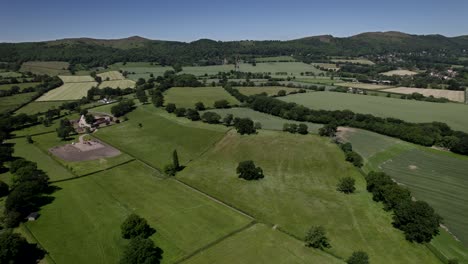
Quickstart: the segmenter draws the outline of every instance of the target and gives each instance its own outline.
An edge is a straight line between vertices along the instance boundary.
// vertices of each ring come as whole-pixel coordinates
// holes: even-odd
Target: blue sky
[[[315,35],[330,34],[337,36],[348,36],[363,32],[396,30],[416,34],[428,34],[439,33],[447,36],[468,35],[468,0],[427,1],[395,0],[390,1],[370,0],[343,1],[339,0],[324,0],[320,1],[304,0],[258,1],[253,0],[221,1],[210,0],[136,1],[80,0],[76,1],[56,0],[0,0],[0,42],[14,42],[48,40],[74,37],[119,38],[137,35],[153,39],[189,41],[205,38],[218,40],[271,39],[285,40]]]

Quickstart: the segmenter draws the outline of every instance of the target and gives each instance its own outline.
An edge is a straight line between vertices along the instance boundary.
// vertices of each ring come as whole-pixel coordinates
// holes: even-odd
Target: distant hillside
[[[464,50],[468,51],[468,36],[452,37],[447,37],[440,35],[412,35],[404,33],[391,31],[389,32],[371,32],[359,34],[351,37],[339,38],[328,35],[316,36],[286,41],[231,41],[225,42],[203,39],[188,43],[172,41],[151,40],[137,36],[121,39],[106,40],[85,38],[66,39],[42,42],[20,43],[0,43],[0,58],[4,61],[66,61],[73,64],[82,63],[90,66],[105,65],[120,61],[150,61],[165,64],[171,64],[175,63],[208,65],[220,63],[224,58],[231,58],[235,56],[269,56],[292,55],[304,58],[308,56],[360,56],[382,54],[393,52],[419,52],[423,51],[448,54],[452,56],[464,55]]]

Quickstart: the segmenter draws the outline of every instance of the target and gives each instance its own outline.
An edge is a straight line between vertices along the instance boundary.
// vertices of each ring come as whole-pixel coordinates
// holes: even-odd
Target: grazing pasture
[[[330,61],[337,63],[348,63],[359,64],[370,65],[374,65],[375,63],[367,59],[333,59]]]
[[[15,114],[19,114],[23,113],[31,115],[31,114],[42,113],[46,112],[49,109],[55,108],[58,109],[62,104],[66,102],[67,101],[40,101],[42,102],[37,101],[33,101],[33,102],[27,104],[16,111]]]
[[[428,89],[416,88],[400,87],[396,87],[398,88],[385,89],[382,91],[389,92],[402,94],[406,94],[419,93],[427,97],[432,96],[436,98],[446,98],[452,101],[457,102],[465,102],[465,91],[458,91],[439,89]]]
[[[95,136],[129,154],[160,169],[171,162],[173,150],[177,150],[181,164],[185,164],[197,157],[221,138],[228,129],[222,126],[217,126],[209,125],[199,122],[193,122],[185,118],[176,118],[173,114],[169,114],[162,110],[156,109],[153,105],[149,104],[140,106],[127,115],[129,121],[124,122],[109,128],[100,129]],[[94,111],[101,112],[99,107],[92,110]],[[137,124],[142,123],[141,129]]]
[[[37,101],[59,101],[74,100],[78,100],[82,98],[87,96],[87,91],[93,87],[97,87],[97,82],[81,82],[79,83],[66,83],[59,87],[51,90],[37,99]]]
[[[29,62],[25,62],[21,65],[20,72],[31,72],[35,74],[45,74],[54,76],[55,75],[65,74],[69,74],[68,67],[69,67],[69,63],[67,62],[55,61],[27,61]]]
[[[274,57],[263,57],[255,58],[255,61],[258,62],[292,62],[297,61],[291,56],[278,56]]]
[[[277,95],[280,90],[284,90],[288,94],[292,92],[296,92],[300,90],[297,88],[281,87],[283,86],[273,87],[268,87],[264,86],[266,87],[236,87],[237,90],[243,94],[248,96],[257,94],[266,93],[270,96],[273,95]]]
[[[408,70],[394,70],[390,71],[381,73],[380,74],[387,76],[410,76],[418,74],[418,72],[416,72]]]
[[[70,76],[60,75],[58,77],[65,83],[71,83],[88,82],[95,82],[94,78],[93,78],[90,76],[80,76],[74,75]]]
[[[0,97],[0,113],[13,110],[26,103],[31,100],[34,95],[37,94],[34,92],[30,92],[32,93],[23,93],[17,94],[10,96]]]
[[[116,89],[117,88],[125,89],[126,88],[135,88],[135,81],[131,80],[123,79],[122,80],[118,80],[104,81],[100,84],[99,83],[99,88],[103,88],[108,87]]]
[[[288,120],[282,118],[267,114],[255,111],[249,108],[231,108],[227,109],[211,109],[206,111],[216,112],[222,117],[226,116],[227,114],[231,114],[235,117],[244,118],[249,118],[256,122],[261,122],[262,129],[282,131],[284,123],[291,123],[298,124],[303,123],[307,125],[309,133],[318,133],[318,129],[322,127],[322,125],[308,122],[300,122],[296,121]]]
[[[468,105],[449,103],[436,103],[389,98],[377,96],[371,96],[345,93],[327,92],[315,92],[302,94],[290,95],[277,98],[287,102],[294,102],[312,109],[337,110],[343,110],[347,109],[356,113],[371,114],[381,117],[391,117],[400,119],[411,122],[430,122],[437,121],[446,123],[453,129],[468,132],[468,120],[466,117],[468,114]]]
[[[107,80],[111,81],[116,80],[123,80],[126,78],[118,71],[107,71],[109,72],[105,72],[97,74],[97,76],[101,77],[103,81]]]
[[[21,73],[8,71],[4,72],[1,72],[0,70],[0,77],[6,78],[15,77],[21,77],[22,75]]]
[[[338,83],[334,84],[337,86],[348,87],[363,89],[370,90],[379,90],[393,87],[388,85],[373,84],[354,82],[340,82],[342,83]]]
[[[217,263],[221,262],[226,264],[249,263],[287,263],[291,264],[312,263],[343,263],[341,259],[336,258],[321,251],[305,247],[302,242],[291,237],[281,232],[263,224],[257,224],[222,241],[218,244],[194,256],[183,263],[190,264],[194,264]]]
[[[197,102],[203,102],[206,107],[213,107],[215,101],[222,100],[226,100],[232,105],[237,105],[241,103],[238,100],[232,96],[221,87],[173,87],[166,91],[164,95],[165,103],[174,103],[177,107],[194,108]]]
[[[0,85],[0,90],[9,90],[14,86],[18,86],[20,88],[20,92],[21,91],[27,88],[33,88],[39,84],[41,83],[39,82],[27,82],[29,83],[24,83],[10,84],[6,84]]]
[[[272,225],[297,237],[302,238],[311,225],[324,225],[333,248],[325,250],[336,256],[346,258],[355,250],[363,250],[369,253],[371,259],[376,263],[439,263],[438,259],[423,245],[411,243],[405,240],[403,234],[391,226],[391,214],[383,210],[381,205],[373,201],[370,194],[366,191],[364,178],[352,165],[344,161],[344,155],[338,147],[327,139],[310,135],[306,136],[272,131],[260,131],[258,135],[242,136],[232,131],[201,157],[192,162],[175,177],[254,216],[258,220]],[[265,178],[257,181],[245,181],[238,178],[235,171],[239,161],[252,160],[263,169]],[[348,176],[356,179],[357,192],[349,196],[335,191],[339,178]]]

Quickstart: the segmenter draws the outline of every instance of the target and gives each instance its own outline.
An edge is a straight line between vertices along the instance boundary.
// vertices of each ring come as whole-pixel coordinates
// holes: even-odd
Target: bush
[[[112,106],[111,108],[111,112],[114,116],[119,117],[124,115],[127,113],[128,113],[134,109],[134,104],[133,100],[128,99],[124,99],[116,105]]]
[[[346,161],[350,162],[355,166],[359,168],[363,166],[363,160],[361,156],[357,153],[353,151],[350,151],[345,153],[346,159]]]
[[[319,249],[330,248],[331,248],[331,246],[326,235],[325,229],[321,226],[314,226],[310,228],[310,229],[307,233],[305,239],[305,244],[307,247],[311,247]]]
[[[138,237],[137,238],[131,239],[129,244],[125,249],[119,263],[122,264],[135,264],[139,263],[146,264],[157,264],[161,262],[162,256],[162,250],[154,245],[154,242],[150,239],[146,239]]]
[[[203,103],[204,102],[197,102],[195,105],[195,109],[199,111],[202,111],[206,109]]]
[[[168,103],[166,106],[165,110],[169,113],[173,113],[176,109],[176,105],[172,103]]]
[[[198,112],[199,111],[197,111],[193,109],[187,109],[186,116],[189,119],[193,121],[197,121],[200,120],[200,116]]]
[[[229,108],[230,106],[228,101],[223,99],[224,100],[219,100],[214,102],[214,107],[217,108]]]
[[[201,118],[204,122],[211,124],[218,124],[220,122],[221,116],[219,114],[212,112],[204,112]]]
[[[164,173],[169,176],[175,176],[177,172],[177,168],[175,168],[173,164],[169,164],[164,167]]]
[[[236,127],[237,132],[241,134],[241,135],[248,134],[252,134],[256,133],[256,130],[254,126],[254,122],[249,118],[240,118],[239,120],[238,118],[234,124],[235,129]]]
[[[297,129],[297,133],[301,134],[303,135],[308,134],[308,126],[305,124],[302,123],[298,125]]]
[[[2,197],[7,196],[9,192],[9,188],[8,184],[4,183],[6,182],[0,181],[0,197]]]
[[[362,251],[356,251],[352,253],[352,254],[346,261],[346,263],[351,264],[369,264],[369,258],[367,253]]]
[[[246,180],[257,180],[263,178],[264,178],[263,171],[260,167],[256,167],[253,161],[251,160],[246,160],[248,161],[243,161],[239,163],[237,168],[236,171],[239,176],[239,178],[242,178]]]
[[[186,109],[184,108],[178,108],[176,109],[175,109],[174,113],[175,113],[177,117],[184,117],[186,113]]]
[[[344,193],[349,194],[354,192],[356,188],[355,187],[355,179],[354,179],[350,177],[340,178],[337,188],[337,190]]]

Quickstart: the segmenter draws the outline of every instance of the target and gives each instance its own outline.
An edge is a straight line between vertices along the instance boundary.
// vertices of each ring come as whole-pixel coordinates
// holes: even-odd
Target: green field
[[[57,263],[116,263],[126,242],[120,238],[120,226],[126,215],[134,212],[144,217],[157,232],[152,237],[156,244],[164,250],[163,263],[172,263],[176,260],[235,230],[247,225],[251,220],[243,215],[200,194],[171,179],[161,179],[155,171],[136,161],[98,174],[57,184],[61,189],[54,194],[55,199],[52,204],[45,206],[41,211],[42,216],[38,221],[28,223],[29,228]]]
[[[50,181],[54,181],[66,179],[75,177],[71,173],[50,156],[45,153],[35,144],[31,144],[27,143],[25,138],[20,138],[9,140],[9,142],[14,143],[14,157],[21,157],[34,162],[38,163],[38,168],[44,171],[49,175]]]
[[[280,90],[284,90],[288,94],[295,91],[296,91],[300,90],[296,88],[282,87],[283,86],[274,87],[268,87],[264,86],[266,87],[236,87],[237,90],[243,94],[248,95],[248,96],[262,93],[266,93],[270,96],[273,95],[277,95]]]
[[[26,88],[30,88],[30,87],[34,88],[37,85],[41,83],[39,82],[31,82],[27,83],[23,83],[11,84],[6,84],[0,85],[0,90],[9,90],[14,86],[18,86],[20,89],[20,91]]]
[[[376,90],[393,88],[393,86],[385,85],[373,84],[354,82],[344,82],[340,83],[336,83],[337,86],[348,87],[363,89],[370,90]]]
[[[367,59],[333,59],[330,61],[337,63],[348,63],[361,64],[370,65],[374,65],[375,63]]]
[[[271,224],[296,236],[302,238],[311,225],[324,225],[333,248],[326,251],[346,259],[354,250],[363,250],[367,252],[374,263],[439,263],[434,255],[423,245],[407,242],[401,232],[391,226],[391,214],[384,212],[381,205],[373,201],[370,194],[366,190],[363,176],[349,164],[344,161],[344,155],[338,147],[326,139],[315,136],[294,135],[280,132],[263,131],[253,136],[241,136],[234,132],[230,133],[199,159],[193,162],[176,177],[202,190],[247,212],[260,221]],[[238,179],[234,171],[239,161],[251,159],[264,170],[265,178],[259,181],[251,182]],[[335,190],[339,177],[351,176],[357,180],[357,192],[352,195],[341,194]]]
[[[87,91],[93,87],[97,87],[97,82],[79,82],[77,83],[66,83],[59,87],[51,90],[36,100],[39,101],[59,101],[74,100],[78,100],[82,98],[87,96]]]
[[[84,76],[74,75],[70,76],[64,75],[59,75],[61,76],[57,76],[65,83],[71,83],[88,82],[95,82],[94,78],[93,78],[90,76]]]
[[[164,97],[165,103],[174,103],[177,107],[194,108],[195,103],[199,102],[203,102],[206,107],[213,107],[215,101],[226,99],[231,105],[237,105],[241,103],[238,100],[225,91],[222,87],[197,87],[193,88],[189,87],[173,87],[165,92]]]
[[[73,119],[78,119],[80,115],[76,114],[72,114],[61,118],[53,120],[51,125],[47,127],[46,125],[40,124],[33,126],[27,127],[20,130],[17,130],[12,133],[12,136],[17,137],[23,137],[27,135],[33,135],[45,133],[50,132],[55,132],[59,125],[60,121],[60,119],[64,118]]]
[[[284,123],[291,123],[298,124],[303,123],[307,125],[310,133],[318,133],[318,129],[322,127],[322,125],[308,122],[300,122],[289,120],[259,112],[253,110],[249,108],[231,108],[227,109],[212,109],[206,111],[216,112],[222,117],[226,116],[227,114],[231,114],[235,117],[244,118],[251,118],[255,122],[260,122],[262,126],[262,129],[271,130],[275,130],[282,131]]]
[[[30,92],[32,93],[23,93],[10,96],[2,97],[0,97],[0,113],[13,110],[26,103],[31,100],[34,95],[37,94],[34,92]]]
[[[152,105],[143,105],[127,115],[130,120],[109,128],[100,129],[95,135],[99,138],[143,161],[144,161],[160,169],[171,162],[173,150],[177,149],[180,161],[183,165],[195,158],[217,141],[222,138],[227,128],[220,126],[212,126],[199,122],[193,122],[184,118],[176,118],[174,114],[169,114],[162,110],[156,108]],[[140,122],[144,126],[141,128],[137,127]],[[95,111],[101,111],[99,107],[92,110]]]
[[[430,122],[437,121],[446,123],[453,129],[468,132],[468,105],[449,103],[434,103],[410,100],[405,100],[375,96],[370,96],[344,93],[328,92],[313,92],[315,93],[297,94],[278,98],[287,102],[294,102],[303,105],[312,109],[337,110],[343,110],[347,109],[356,113],[371,114],[381,117],[391,117],[400,119],[411,122]]]
[[[117,156],[105,158],[101,158],[97,160],[79,161],[66,161],[59,158],[51,154],[48,154],[63,165],[70,169],[75,175],[79,176],[91,173],[109,168],[126,162],[132,160],[130,156],[124,153]],[[44,153],[48,153],[48,150],[53,147],[72,143],[78,141],[78,136],[69,137],[71,139],[67,141],[63,141],[59,138],[58,138],[56,133],[47,133],[49,134],[38,135],[33,137],[36,146],[38,146]]]
[[[392,176],[395,180],[409,188],[414,196],[431,204],[444,219],[444,223],[454,235],[467,245],[468,207],[468,197],[465,191],[468,187],[468,180],[465,175],[468,168],[468,158],[459,155],[407,143],[400,140],[363,130],[349,128],[339,133],[341,137],[352,143],[353,149],[367,159],[364,170],[381,170]],[[464,263],[468,263],[468,248],[457,244],[453,239],[441,238],[437,237],[432,243],[439,250],[446,252],[445,255],[464,259]],[[454,247],[461,249],[450,250]],[[438,240],[445,239],[443,243]]]
[[[7,78],[13,77],[18,78],[16,77],[21,77],[22,75],[21,73],[8,71],[9,72],[0,72],[0,77]]]
[[[53,61],[27,61],[29,62],[25,62],[21,65],[20,72],[31,72],[35,74],[45,74],[53,76],[56,75],[65,74],[69,74],[68,67],[69,67],[69,63],[67,62]]]
[[[232,264],[243,263],[282,263],[295,264],[318,263],[345,263],[339,259],[320,251],[304,247],[303,242],[295,239],[283,233],[263,224],[256,224],[248,229],[233,236],[189,259],[182,263],[193,264],[218,263]]]
[[[22,107],[15,112],[17,114],[23,113],[28,114],[43,113],[52,108],[59,108],[66,101],[34,101]]]
[[[296,61],[293,57],[289,56],[276,56],[274,57],[263,57],[255,58],[255,61],[258,62],[292,62]]]
[[[99,83],[99,88],[103,88],[108,87],[116,89],[119,88],[123,89],[128,88],[135,88],[135,81],[131,80],[123,79],[121,80],[117,80],[103,81],[100,85]]]
[[[107,72],[103,72],[96,75],[100,77],[101,77],[103,82],[104,81],[109,80],[109,81],[116,80],[122,80],[126,78],[118,71],[109,71]]]

